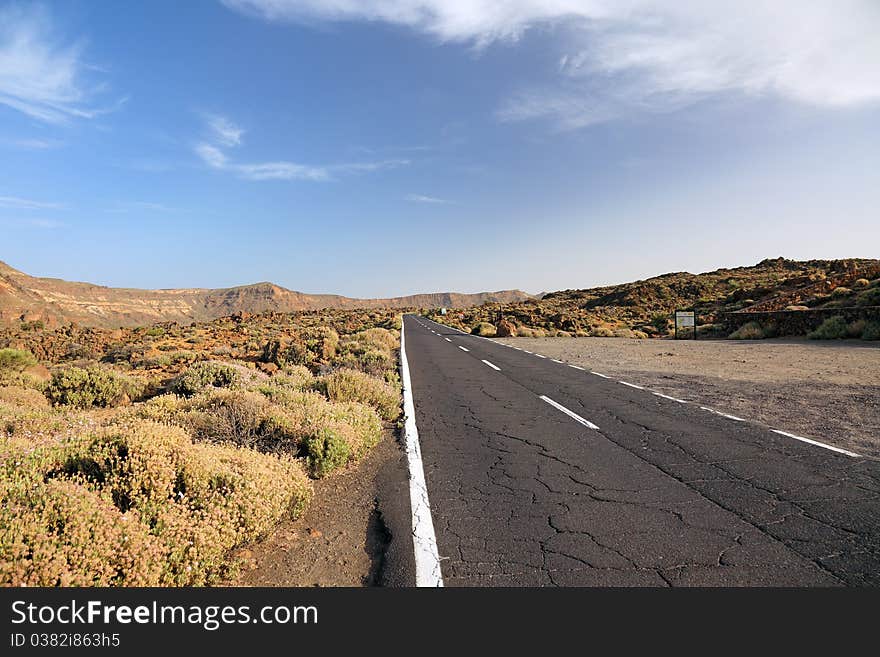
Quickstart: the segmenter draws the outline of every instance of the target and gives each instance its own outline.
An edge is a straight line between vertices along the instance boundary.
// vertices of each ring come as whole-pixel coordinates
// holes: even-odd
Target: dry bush
[[[316,389],[323,393],[332,401],[338,401],[342,402],[355,401],[363,403],[375,409],[383,419],[390,421],[396,419],[400,412],[400,395],[392,386],[385,382],[360,371],[348,369],[340,369],[328,375],[318,378],[315,383]]]
[[[144,389],[144,383],[137,379],[132,378],[111,370],[97,367],[82,368],[78,367],[69,367],[54,372],[45,392],[48,399],[54,404],[79,408],[102,407],[112,407],[128,403],[141,395]]]
[[[488,322],[480,322],[474,326],[471,330],[471,334],[480,336],[485,337],[494,337],[496,334],[496,329],[494,325]]]
[[[848,337],[848,326],[845,319],[841,316],[835,316],[824,320],[820,326],[812,332],[808,333],[807,337],[811,339],[842,339]]]
[[[195,444],[183,430],[142,420],[112,426],[85,437],[36,448],[21,439],[6,439],[0,469],[0,581],[4,585],[201,585],[214,582],[226,573],[229,550],[265,535],[281,518],[301,513],[310,499],[312,489],[298,461],[229,446]]]
[[[4,348],[0,350],[0,371],[5,371],[20,372],[27,368],[36,364],[36,359],[30,351],[8,348]]]
[[[740,340],[746,340],[763,339],[765,336],[764,331],[758,322],[752,321],[743,325],[729,335],[729,339]]]
[[[871,321],[866,323],[861,338],[864,340],[880,340],[880,321]]]

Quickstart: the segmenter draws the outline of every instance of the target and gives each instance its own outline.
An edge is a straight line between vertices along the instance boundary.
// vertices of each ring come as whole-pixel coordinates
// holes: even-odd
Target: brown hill
[[[151,290],[106,287],[92,284],[29,276],[0,261],[0,325],[11,325],[19,322],[40,321],[49,327],[74,322],[86,326],[112,327],[131,326],[170,321],[182,322],[205,321],[241,312],[256,313],[267,311],[285,312],[326,309],[403,308],[409,307],[432,308],[446,307],[459,308],[483,304],[487,302],[509,303],[531,298],[529,294],[516,290],[470,294],[448,293],[422,294],[382,299],[358,299],[335,295],[312,295],[287,289],[268,282],[222,289],[173,289]]]
[[[629,335],[633,329],[654,335],[667,333],[670,314],[677,309],[694,308],[706,328],[729,312],[748,313],[783,310],[787,308],[816,308],[871,307],[880,305],[880,260],[858,259],[798,261],[779,258],[765,260],[753,266],[721,269],[699,274],[683,272],[665,274],[644,280],[588,289],[572,289],[544,294],[539,298],[504,304],[488,304],[454,313],[443,320],[469,329],[480,322],[498,323],[502,317],[517,329],[519,335],[554,335],[559,331],[577,335]]]

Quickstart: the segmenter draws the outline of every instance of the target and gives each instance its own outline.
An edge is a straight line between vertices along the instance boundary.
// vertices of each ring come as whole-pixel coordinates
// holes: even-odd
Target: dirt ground
[[[390,431],[384,438],[358,465],[327,479],[316,481],[314,498],[306,513],[299,520],[282,522],[266,540],[236,552],[242,563],[241,575],[229,585],[245,586],[372,586],[380,579],[388,533],[376,506],[376,478],[383,466],[398,455],[398,445]]]
[[[713,340],[639,340],[615,338],[508,338],[499,340],[542,354],[649,387],[653,390],[699,403],[780,429],[853,450],[863,455],[880,458],[880,344],[857,341],[811,341],[804,339],[745,341]]]

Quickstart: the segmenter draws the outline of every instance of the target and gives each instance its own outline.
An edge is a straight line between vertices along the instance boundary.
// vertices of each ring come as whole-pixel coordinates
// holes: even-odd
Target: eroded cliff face
[[[516,290],[470,294],[446,293],[424,294],[381,299],[359,299],[333,295],[313,295],[287,289],[269,282],[221,289],[201,289],[197,288],[154,290],[114,288],[90,284],[30,276],[0,262],[0,325],[34,321],[51,327],[73,322],[87,326],[111,327],[130,326],[169,321],[181,322],[206,321],[241,312],[256,313],[268,311],[290,312],[302,310],[372,308],[435,307],[465,307],[490,301],[513,302],[530,298],[529,294]]]

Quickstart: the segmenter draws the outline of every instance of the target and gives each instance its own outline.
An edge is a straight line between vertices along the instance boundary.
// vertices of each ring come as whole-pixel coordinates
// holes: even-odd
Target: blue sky
[[[626,281],[666,272],[744,265],[780,255],[796,259],[880,256],[880,3],[868,1],[747,3],[645,0],[470,0],[248,0],[122,3],[69,0],[55,3],[0,3],[0,259],[31,274],[133,287],[217,287],[269,280],[297,290],[371,297],[431,291],[518,288],[533,292]]]

